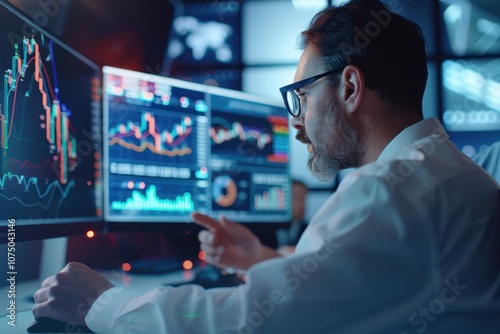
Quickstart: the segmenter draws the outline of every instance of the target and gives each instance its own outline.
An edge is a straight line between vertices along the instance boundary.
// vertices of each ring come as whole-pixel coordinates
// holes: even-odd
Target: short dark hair
[[[353,0],[339,7],[331,6],[319,12],[312,20],[308,29],[301,33],[302,40],[300,45],[303,49],[309,44],[315,47],[323,59],[327,70],[342,68],[350,64],[358,66],[364,74],[366,87],[378,91],[380,97],[385,100],[396,105],[412,106],[421,109],[423,96],[428,75],[425,49],[427,45],[420,27],[415,23],[391,11],[378,0]]]

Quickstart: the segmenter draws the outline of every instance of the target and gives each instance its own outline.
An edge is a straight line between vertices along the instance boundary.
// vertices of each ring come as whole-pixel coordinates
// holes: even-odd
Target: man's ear
[[[344,103],[347,112],[351,113],[357,110],[361,102],[364,95],[365,89],[365,82],[364,75],[360,68],[354,65],[347,65],[342,73],[341,88],[341,99]]]

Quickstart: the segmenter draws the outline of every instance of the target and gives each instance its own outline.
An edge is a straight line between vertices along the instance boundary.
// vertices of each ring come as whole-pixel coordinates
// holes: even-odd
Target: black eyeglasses
[[[307,78],[291,84],[281,87],[280,90],[286,107],[288,112],[294,117],[299,116],[301,111],[300,103],[300,99],[296,91],[297,90],[303,87],[311,84],[317,80],[328,75],[342,72],[344,68],[333,70]]]

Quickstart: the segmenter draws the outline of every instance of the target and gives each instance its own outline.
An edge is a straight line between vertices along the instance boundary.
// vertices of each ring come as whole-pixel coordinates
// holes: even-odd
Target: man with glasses
[[[222,217],[219,221],[198,213],[193,213],[193,220],[208,228],[198,236],[209,263],[245,272],[246,283],[236,287],[203,290],[200,286],[161,287],[142,295],[121,287],[115,287],[83,265],[72,263],[55,276],[48,278],[36,294],[35,317],[49,317],[84,324],[98,332],[189,333],[423,333],[498,333],[500,326],[500,189],[486,173],[455,148],[438,120],[422,118],[422,99],[427,78],[425,43],[419,27],[388,9],[377,0],[354,0],[339,7],[330,7],[317,14],[303,34],[303,53],[298,64],[294,83],[280,89],[299,141],[307,145],[310,155],[307,166],[321,180],[331,180],[341,168],[359,167],[343,179],[338,189],[314,216],[299,241],[294,254],[282,257],[274,250],[262,245],[248,229]]]

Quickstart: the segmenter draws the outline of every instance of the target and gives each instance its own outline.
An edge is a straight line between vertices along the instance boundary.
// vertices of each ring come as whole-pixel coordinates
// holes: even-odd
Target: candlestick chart
[[[96,147],[95,127],[92,117],[98,117],[99,108],[95,104],[99,102],[98,90],[99,82],[95,69],[88,66],[45,35],[38,33],[28,37],[17,36],[0,45],[4,51],[0,57],[0,64],[4,70],[0,116],[1,159],[0,190],[0,205],[10,208],[8,215],[29,219],[59,218],[81,216],[96,216],[99,210],[96,200],[96,188],[99,182],[99,153]]]
[[[124,122],[112,124],[109,131],[109,136],[110,156],[117,157],[136,160],[134,161],[146,160],[150,162],[155,161],[161,161],[171,163],[192,163],[196,161],[193,153],[196,143],[196,136],[192,135],[195,125],[191,117],[182,115],[165,117],[146,111],[140,111],[129,115],[130,119]]]

